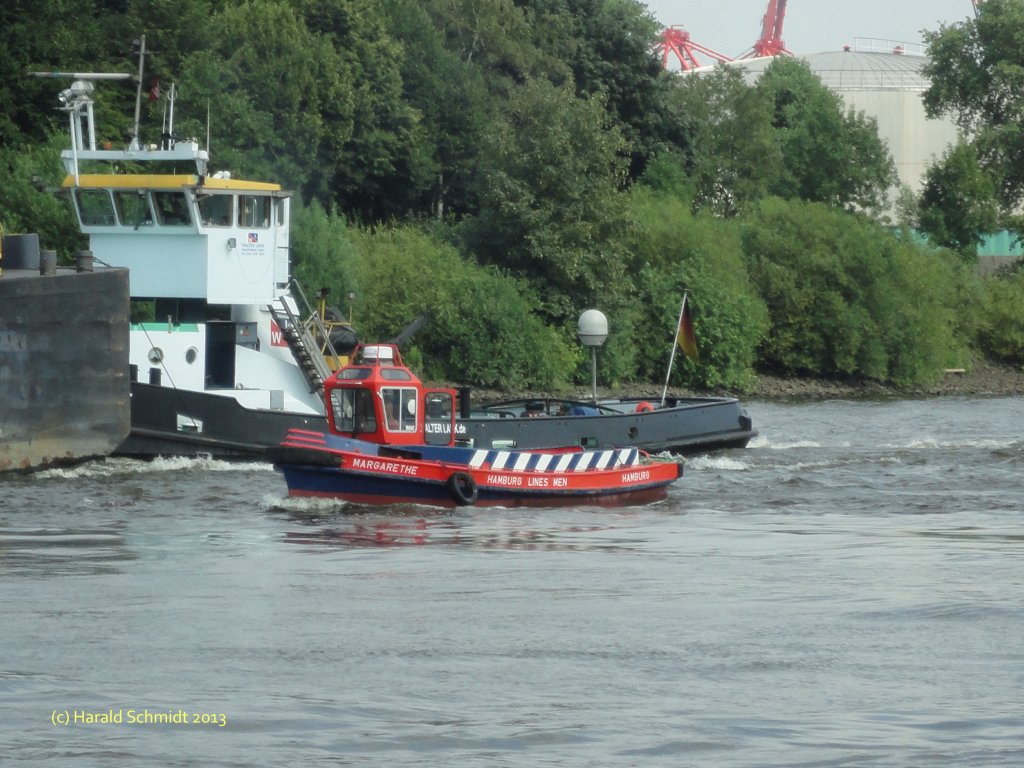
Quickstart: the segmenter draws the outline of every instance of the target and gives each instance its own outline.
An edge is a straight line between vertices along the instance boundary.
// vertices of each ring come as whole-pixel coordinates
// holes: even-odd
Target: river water
[[[270,467],[197,461],[104,462],[0,482],[0,764],[42,766],[1021,766],[1024,760],[1024,399],[952,398],[877,402],[748,403],[760,435],[748,449],[692,458],[666,502],[630,509],[475,510],[441,513],[412,508],[382,512],[287,500],[283,480]]]

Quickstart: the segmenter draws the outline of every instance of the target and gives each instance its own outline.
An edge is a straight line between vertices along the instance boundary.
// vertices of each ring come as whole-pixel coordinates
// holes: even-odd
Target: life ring
[[[464,472],[455,472],[447,479],[447,486],[449,491],[458,506],[471,506],[475,504],[478,498],[478,488],[472,476]]]
[[[650,412],[654,410],[653,406],[647,401],[641,401],[636,407],[635,412],[640,413],[646,412]]]

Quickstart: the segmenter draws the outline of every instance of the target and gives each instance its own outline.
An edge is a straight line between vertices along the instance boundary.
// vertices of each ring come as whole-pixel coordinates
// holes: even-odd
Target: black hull
[[[470,441],[476,447],[511,447],[527,449],[581,445],[586,448],[637,447],[652,453],[667,451],[684,455],[728,448],[743,448],[757,434],[743,408],[733,398],[694,398],[680,401],[673,407],[642,413],[621,413],[586,416],[536,418],[475,418],[459,421],[459,439]],[[279,445],[290,428],[327,431],[326,417],[287,412],[247,409],[228,397],[133,382],[131,386],[131,434],[117,450],[118,455],[146,458],[158,456],[183,456],[267,460],[266,449]],[[179,415],[202,423],[202,432],[187,432],[178,430]]]
[[[644,412],[635,412],[635,405],[627,408],[634,412],[610,413],[588,416],[564,416],[475,419],[460,421],[460,437],[473,440],[474,444],[498,447],[498,443],[520,449],[530,449],[572,445],[587,448],[636,447],[651,453],[668,452],[685,455],[721,449],[745,447],[756,434],[750,418],[735,398],[708,398],[677,399],[667,407]]]
[[[7,269],[0,279],[0,390],[3,394],[0,412],[0,472],[40,470],[108,456],[123,442],[130,430],[128,358],[129,330],[129,283],[127,270],[111,269],[78,273],[63,268],[54,274],[40,275],[39,270]]]
[[[290,428],[327,431],[326,417],[281,411],[247,409],[232,398],[219,395],[181,390],[136,382],[131,383],[131,434],[116,451],[118,455],[142,458],[161,456],[212,457],[223,459],[249,459],[264,460],[267,449],[280,443]],[[202,424],[202,432],[178,430],[179,415]]]

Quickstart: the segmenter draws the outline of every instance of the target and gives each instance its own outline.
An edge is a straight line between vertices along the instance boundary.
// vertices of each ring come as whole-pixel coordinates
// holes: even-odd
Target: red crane
[[[663,68],[667,69],[670,56],[674,56],[683,71],[689,71],[702,66],[697,58],[697,52],[706,55],[718,62],[729,62],[734,60],[693,40],[689,33],[681,26],[675,25],[663,30],[660,42],[656,45],[655,50],[661,58]],[[765,56],[792,55],[783,42],[782,35],[787,0],[769,0],[766,12],[762,20],[762,31],[761,36],[748,51],[738,58],[744,59]],[[983,0],[973,0],[976,5]]]
[[[660,54],[663,69],[667,69],[670,55],[674,55],[679,64],[682,71],[689,71],[701,66],[696,54],[700,53],[708,56],[717,61],[726,62],[733,60],[695,41],[682,26],[674,25],[663,30],[660,42],[655,47],[656,52]]]
[[[775,56],[782,54],[792,55],[783,42],[782,35],[787,0],[769,0],[767,9],[762,21],[762,30],[760,38],[756,41],[751,49],[740,58],[747,58]]]

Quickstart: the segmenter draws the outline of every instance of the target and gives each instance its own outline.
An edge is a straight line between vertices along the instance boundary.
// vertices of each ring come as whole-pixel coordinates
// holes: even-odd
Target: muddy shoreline
[[[952,396],[1024,396],[1024,369],[1020,366],[999,365],[984,361],[975,363],[968,369],[947,371],[940,381],[930,386],[910,389],[900,389],[873,382],[845,382],[780,378],[763,375],[759,377],[757,386],[749,393],[742,396],[746,399],[863,399]]]

